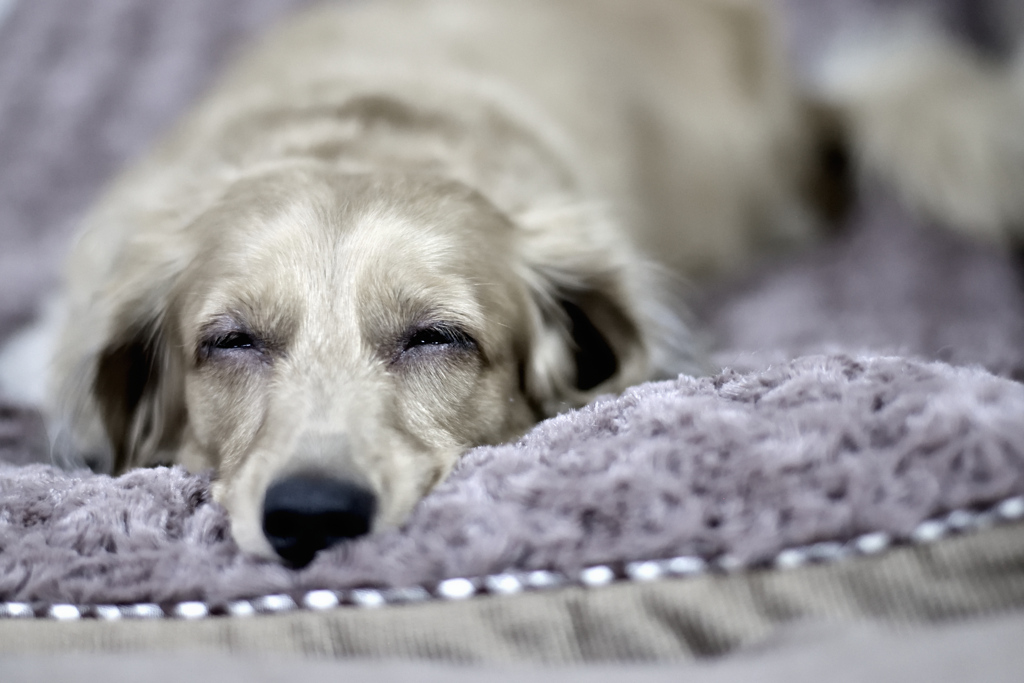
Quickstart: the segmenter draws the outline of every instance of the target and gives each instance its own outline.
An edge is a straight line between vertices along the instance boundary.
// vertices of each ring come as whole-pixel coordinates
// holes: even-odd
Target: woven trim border
[[[746,563],[728,554],[709,559],[692,556],[591,566],[572,574],[543,570],[501,573],[479,577],[451,578],[430,586],[378,589],[312,590],[297,594],[274,594],[220,603],[189,601],[172,603],[88,604],[10,602],[0,603],[0,619],[44,619],[62,621],[89,619],[112,621],[127,619],[166,619],[189,620],[222,617],[243,617],[304,611],[322,611],[339,608],[372,608],[432,601],[458,601],[484,595],[510,595],[574,586],[597,588],[617,582],[641,582],[715,574],[727,574],[754,568],[792,569],[813,564],[828,564],[851,557],[876,555],[898,546],[929,544],[950,536],[1024,520],[1024,495],[1005,499],[989,508],[978,510],[958,510],[924,521],[905,537],[896,537],[884,532],[867,533],[845,542],[829,541],[785,549],[767,561]]]

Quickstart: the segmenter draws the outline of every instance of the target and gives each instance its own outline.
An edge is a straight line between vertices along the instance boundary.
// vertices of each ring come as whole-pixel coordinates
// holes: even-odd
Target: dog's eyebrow
[[[439,324],[445,323],[460,326],[472,330],[480,326],[485,317],[476,298],[460,291],[453,294],[451,290],[441,287],[426,287],[409,289],[399,288],[387,294],[387,299],[390,304],[387,317],[381,318],[375,316],[368,318],[364,315],[364,321],[370,330],[382,326],[393,329],[397,327],[407,328],[416,325]]]
[[[480,322],[479,318],[464,310],[459,310],[449,307],[442,308],[430,308],[423,311],[418,315],[412,317],[411,326],[436,325],[450,325],[471,328],[476,327]]]
[[[213,312],[208,311],[204,320],[198,324],[197,331],[201,336],[226,332],[243,332],[254,335],[269,341],[287,333],[289,318],[288,314],[251,305],[243,299],[213,307]]]
[[[221,314],[213,317],[201,324],[198,331],[201,339],[214,335],[229,332],[240,332],[253,333],[251,326],[246,322],[243,316],[235,315]]]

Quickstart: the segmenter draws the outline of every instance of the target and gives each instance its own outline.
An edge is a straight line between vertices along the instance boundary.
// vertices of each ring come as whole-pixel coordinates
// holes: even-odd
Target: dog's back
[[[153,172],[123,193],[148,195],[164,169],[191,155],[193,167],[234,161],[229,145],[245,149],[250,159],[315,147],[317,131],[309,123],[319,112],[322,139],[343,137],[381,146],[366,154],[390,162],[447,165],[446,172],[468,179],[511,215],[572,201],[600,202],[648,252],[678,271],[697,276],[741,263],[773,242],[799,239],[807,233],[794,189],[804,178],[808,149],[804,112],[791,85],[770,5],[756,0],[642,0],[626,3],[613,0],[387,0],[357,4],[327,5],[301,17],[246,57],[152,165]],[[546,160],[519,159],[531,155],[513,138],[525,130],[545,149]],[[360,121],[347,133],[325,121],[345,105]],[[266,137],[290,115],[306,127],[287,140]],[[520,130],[503,130],[485,120],[497,110],[518,122]],[[461,130],[445,131],[431,112],[440,112]],[[374,131],[390,127],[389,135],[372,141]]]

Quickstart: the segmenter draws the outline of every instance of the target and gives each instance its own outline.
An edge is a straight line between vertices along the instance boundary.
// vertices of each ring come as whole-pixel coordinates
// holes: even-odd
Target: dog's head
[[[320,547],[403,521],[417,501],[448,473],[467,448],[514,438],[542,417],[649,377],[649,339],[640,315],[628,246],[582,222],[579,211],[546,211],[511,218],[461,183],[420,177],[343,174],[314,166],[295,166],[239,179],[215,205],[173,234],[150,235],[129,244],[107,290],[112,318],[95,360],[91,391],[120,468],[169,460],[217,470],[214,495],[229,511],[235,538],[244,550],[304,565]]]

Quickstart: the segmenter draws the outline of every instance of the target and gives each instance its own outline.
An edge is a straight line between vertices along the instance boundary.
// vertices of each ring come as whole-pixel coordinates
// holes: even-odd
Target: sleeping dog
[[[57,457],[107,471],[169,463],[216,471],[213,496],[229,511],[234,537],[244,551],[301,566],[338,541],[399,524],[469,447],[511,440],[547,416],[639,382],[707,368],[692,336],[674,312],[677,276],[697,279],[741,268],[765,253],[814,239],[838,184],[826,159],[842,139],[858,170],[890,181],[910,203],[954,226],[1006,241],[1024,213],[1024,91],[1010,66],[989,64],[935,33],[911,31],[828,53],[812,86],[797,83],[780,44],[777,8],[763,0],[376,0],[323,6],[296,19],[248,54],[149,157],[119,179],[92,213],[69,264],[47,405]]]

